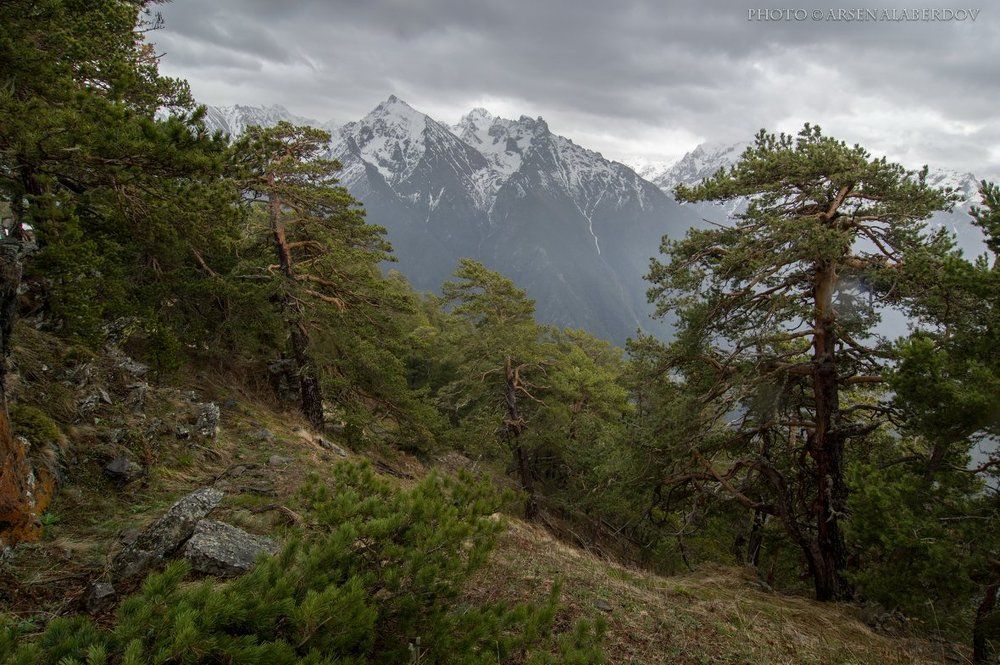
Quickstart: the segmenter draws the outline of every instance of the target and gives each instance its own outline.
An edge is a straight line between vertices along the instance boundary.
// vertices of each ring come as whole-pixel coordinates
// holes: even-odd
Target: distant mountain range
[[[386,227],[402,271],[418,290],[438,290],[463,256],[473,258],[510,277],[536,299],[539,320],[557,325],[582,328],[620,344],[639,329],[668,338],[670,324],[650,319],[643,276],[664,235],[681,238],[690,226],[704,226],[704,218],[720,221],[737,206],[677,204],[671,194],[678,183],[693,184],[736,161],[747,144],[701,144],[674,164],[628,167],[552,132],[542,118],[505,119],[479,107],[469,112],[455,125],[442,124],[392,95],[361,119],[339,127],[292,115],[281,106],[208,107],[206,125],[235,136],[251,125],[271,126],[282,120],[328,129],[332,135],[330,155],[342,161],[341,183],[366,206],[370,221]],[[953,227],[964,249],[977,254],[983,248],[966,212],[976,199],[976,177],[939,170],[931,175],[933,184],[955,186],[966,197],[953,213],[941,215],[933,221]]]

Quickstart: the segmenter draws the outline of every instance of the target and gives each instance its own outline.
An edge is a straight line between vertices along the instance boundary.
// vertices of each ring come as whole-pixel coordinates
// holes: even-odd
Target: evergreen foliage
[[[661,314],[678,317],[678,338],[669,345],[639,334],[623,352],[583,332],[538,324],[532,299],[512,279],[465,259],[439,295],[419,294],[386,266],[394,259],[383,229],[367,222],[362,206],[336,180],[341,165],[327,158],[328,133],[288,124],[250,129],[236,141],[208,133],[184,82],[160,76],[146,33],[160,26],[152,3],[128,0],[8,0],[0,4],[0,250],[0,350],[9,353],[16,313],[80,346],[120,345],[161,372],[208,363],[257,376],[278,359],[291,363],[301,410],[317,431],[332,423],[355,447],[372,440],[418,452],[456,449],[514,475],[524,492],[526,517],[542,512],[549,526],[670,573],[706,562],[745,564],[778,589],[797,588],[805,570],[818,596],[876,602],[948,635],[971,631],[981,661],[995,639],[1000,568],[1000,460],[983,450],[1000,436],[1000,187],[983,182],[982,205],[971,212],[990,252],[969,261],[946,231],[927,231],[923,220],[953,203],[954,194],[928,186],[926,170],[913,172],[806,127],[797,137],[762,132],[736,165],[676,194],[681,201],[751,201],[731,222],[663,241],[664,260],[651,263],[649,296]],[[335,470],[333,491],[316,482],[308,489],[311,527],[247,575],[224,584],[192,581],[181,563],[150,577],[107,627],[79,617],[55,617],[39,636],[22,625],[0,625],[0,663],[597,663],[601,626],[584,623],[554,636],[557,588],[542,602],[512,606],[472,603],[464,591],[485,564],[503,523],[493,518],[503,502],[478,483],[433,476],[407,491],[396,490],[362,465]],[[21,505],[33,462],[23,441],[61,443],[64,435],[41,410],[26,405],[0,406],[0,538],[34,531],[41,507]],[[884,307],[898,308],[915,324],[911,335],[891,342],[874,333]]]
[[[818,127],[806,126],[797,137],[760,133],[735,166],[720,171],[694,188],[678,187],[678,199],[688,201],[750,199],[747,210],[734,216],[733,225],[689,232],[684,240],[665,240],[663,250],[669,261],[652,263],[650,297],[662,315],[673,310],[679,317],[678,339],[671,349],[670,366],[683,376],[693,399],[682,427],[689,433],[674,461],[673,484],[709,483],[720,487],[735,501],[755,513],[754,521],[776,518],[803,554],[820,600],[846,596],[847,550],[840,523],[846,513],[845,465],[850,446],[880,427],[877,408],[865,408],[857,392],[882,383],[884,351],[870,341],[879,312],[863,298],[865,288],[884,302],[897,296],[883,282],[902,270],[902,254],[927,246],[921,236],[923,220],[949,206],[952,195],[926,185],[926,170],[914,173],[822,134]]]
[[[148,578],[139,592],[120,605],[114,627],[104,630],[81,618],[55,619],[38,639],[20,642],[12,625],[0,633],[0,662],[16,665],[120,663],[242,663],[279,664],[448,663],[603,663],[597,643],[602,628],[584,622],[565,635],[553,636],[552,625],[558,603],[558,584],[544,601],[510,606],[494,603],[476,605],[463,599],[464,585],[485,564],[504,523],[493,518],[502,501],[489,487],[466,476],[454,480],[431,475],[411,490],[399,491],[375,476],[370,466],[344,463],[333,469],[333,491],[317,483],[307,490],[312,525],[309,531],[286,545],[279,555],[261,560],[251,572],[224,585],[207,581],[186,585],[187,565],[181,561]]]

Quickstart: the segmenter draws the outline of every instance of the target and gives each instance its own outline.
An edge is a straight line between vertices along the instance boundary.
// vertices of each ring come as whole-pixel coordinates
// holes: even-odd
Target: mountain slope
[[[311,119],[294,115],[281,105],[261,106],[241,105],[231,106],[207,106],[204,122],[210,130],[218,130],[232,137],[239,136],[250,126],[272,127],[282,121],[286,121],[298,125],[319,126],[317,122]]]
[[[664,234],[680,235],[696,218],[630,169],[551,132],[545,120],[525,117],[514,120],[496,117],[476,108],[450,129],[392,96],[359,121],[346,124],[336,135],[330,153],[344,163],[343,184],[367,206],[369,219],[388,228],[402,270],[419,290],[436,290],[463,257],[471,257],[515,279],[536,301],[542,322],[585,328],[620,343],[639,328],[664,331],[650,317],[642,277]]]
[[[89,358],[86,382],[63,385],[61,377],[78,362],[70,352],[42,354],[39,349],[61,349],[59,339],[25,326],[14,353],[27,381],[18,384],[26,395],[61,395],[48,403],[54,413],[73,420],[77,405],[89,404],[91,417],[77,424],[73,471],[53,503],[43,541],[6,552],[0,566],[0,610],[22,618],[36,634],[40,619],[88,611],[109,622],[114,608],[138,583],[107,578],[108,556],[134,539],[141,528],[157,520],[175,500],[199,488],[213,487],[225,494],[211,519],[282,540],[307,527],[300,522],[308,507],[302,487],[331,476],[331,467],[345,459],[371,461],[384,481],[407,488],[429,473],[452,475],[471,470],[504,485],[506,472],[452,452],[423,461],[393,449],[361,444],[340,433],[312,433],[298,412],[282,411],[269,394],[259,394],[207,369],[198,379],[176,385],[162,384],[148,377],[141,409],[123,409],[140,364],[107,349]],[[456,601],[474,607],[483,601],[534,602],[543,600],[557,581],[563,584],[557,626],[566,627],[579,618],[602,618],[608,625],[604,646],[607,662],[658,665],[664,663],[848,663],[877,665],[901,663],[968,662],[968,651],[958,645],[877,633],[860,621],[856,606],[823,603],[770,591],[743,570],[705,565],[683,575],[664,576],[614,561],[590,544],[574,545],[540,525],[505,516],[505,528],[487,564]],[[141,478],[126,482],[107,475],[104,463],[122,452],[145,465]],[[200,403],[220,404],[218,430],[207,438],[191,430]],[[97,606],[88,591],[93,583],[114,581],[115,593]],[[152,441],[122,440],[123,432],[152,432]],[[105,392],[107,400],[85,401],[94,391]]]

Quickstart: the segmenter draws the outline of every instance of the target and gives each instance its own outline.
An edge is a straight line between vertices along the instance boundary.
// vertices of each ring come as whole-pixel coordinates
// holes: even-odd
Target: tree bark
[[[537,515],[538,509],[533,477],[528,458],[521,441],[521,435],[525,426],[524,421],[519,412],[517,396],[517,376],[512,358],[508,356],[505,360],[505,391],[504,395],[506,411],[504,428],[513,451],[516,466],[521,486],[527,495],[524,514],[526,519],[530,519]]]
[[[839,391],[835,350],[836,338],[833,296],[837,278],[836,267],[833,263],[823,263],[817,266],[813,292],[815,311],[813,346],[813,388],[815,412],[815,427],[808,440],[808,451],[815,465],[816,499],[814,510],[816,525],[816,568],[814,581],[817,600],[824,601],[842,597],[846,587],[842,574],[846,563],[846,546],[838,519],[845,513],[847,490],[843,475],[843,456],[844,438],[838,427],[840,418]]]
[[[283,297],[282,307],[291,329],[290,333],[292,349],[292,357],[295,363],[300,392],[300,408],[310,424],[317,429],[322,429],[324,425],[323,397],[317,368],[309,353],[309,337],[305,325],[305,316],[301,305],[287,292]],[[268,202],[269,219],[280,269],[290,288],[295,284],[293,262],[284,224],[281,218],[281,199],[272,193]],[[273,187],[274,181],[272,175],[268,181]]]

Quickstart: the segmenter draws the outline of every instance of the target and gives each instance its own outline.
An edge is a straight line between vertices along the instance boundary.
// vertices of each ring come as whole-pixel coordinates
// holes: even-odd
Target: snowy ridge
[[[736,163],[743,152],[750,144],[745,142],[730,144],[707,142],[698,145],[675,163],[659,167],[647,168],[644,176],[665,192],[671,195],[675,187],[680,184],[693,185],[712,175],[719,169]]]
[[[448,127],[413,108],[395,96],[391,96],[361,120],[344,125],[335,135],[330,154],[343,162],[342,182],[349,187],[363,179],[369,167],[374,167],[391,188],[404,188],[428,160],[447,161],[450,168],[465,185],[465,193],[482,212],[490,211],[501,188],[508,183],[517,188],[517,176],[541,177],[546,187],[566,193],[586,219],[598,204],[622,204],[627,200],[637,199],[641,208],[645,199],[644,181],[629,167],[606,159],[599,153],[585,149],[566,138],[552,133],[544,119],[522,116],[516,120],[499,117],[482,108],[472,109],[455,125]],[[441,195],[420,198],[429,206],[438,205]]]
[[[272,127],[282,121],[287,121],[296,125],[321,126],[314,120],[294,115],[281,105],[261,106],[239,105],[231,106],[207,106],[204,120],[207,127],[213,131],[218,130],[231,137],[236,137],[240,135],[250,126]]]

